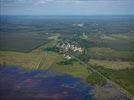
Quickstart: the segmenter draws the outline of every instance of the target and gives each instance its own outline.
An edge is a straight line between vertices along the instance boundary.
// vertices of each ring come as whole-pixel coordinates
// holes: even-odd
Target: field
[[[88,63],[95,65],[105,66],[103,67],[106,68],[116,70],[127,69],[134,68],[134,64],[130,62],[118,61],[114,61],[100,60],[90,59],[90,62]]]
[[[134,52],[132,51],[117,51],[113,49],[109,48],[98,48],[94,47],[96,48],[90,48],[89,51],[91,54],[91,58],[94,59],[104,60],[108,60],[111,61],[109,60],[114,61],[126,61],[133,62],[134,60]]]
[[[0,16],[1,20],[0,24],[0,50],[5,50],[10,51],[8,50],[17,51],[28,52],[40,46],[48,41],[48,37],[52,37],[55,33],[59,33],[61,38],[64,39],[72,39],[74,36],[75,40],[77,36],[81,36],[84,32],[87,39],[87,44],[91,44],[86,46],[90,47],[89,46],[91,45],[96,46],[110,48],[118,50],[134,50],[133,46],[134,42],[133,36],[134,28],[133,29],[134,23],[133,16],[94,16],[90,17],[86,16],[76,16],[78,17],[72,16],[69,17],[61,16],[54,17],[50,16],[40,16],[37,18],[30,16]],[[76,25],[80,23],[83,24],[83,27],[78,27],[80,26]]]
[[[134,95],[134,84],[133,86],[134,80],[133,78],[134,74],[134,68],[129,69],[125,69],[119,70],[108,69],[102,66],[91,65],[93,66],[91,67],[93,67],[104,75],[108,77],[108,78],[122,86],[122,87],[128,91],[129,91],[130,94]]]
[[[118,84],[134,96],[134,85],[133,87],[134,82],[133,78],[134,70],[134,19],[130,16],[121,16],[115,17],[117,16],[105,17],[107,16],[99,17],[89,17],[85,16],[73,17],[54,17],[56,18],[50,17],[46,17],[34,18],[26,16],[21,17],[17,16],[16,17],[6,16],[1,16],[2,19],[0,29],[0,64],[5,65],[15,65],[20,66],[27,70],[44,70],[48,71],[50,70],[56,72],[60,74],[68,74],[77,77],[81,78],[85,81],[90,84],[100,84],[102,85],[106,82],[98,74],[94,73],[89,69],[81,62],[91,65],[96,70],[101,73],[106,77],[114,82]],[[67,52],[72,56],[76,56],[79,60],[75,59],[71,60],[66,60],[62,53],[61,53],[56,50],[49,50],[54,48],[59,42],[62,43],[67,42],[67,41],[71,43],[75,43],[84,50],[82,53],[76,52],[77,53]],[[82,26],[78,25],[82,23]]]
[[[21,66],[28,69],[33,69],[37,64],[40,58],[41,54],[37,53],[22,53],[14,52],[4,51],[0,51],[0,64],[12,65],[16,65]]]
[[[43,51],[44,49],[45,48],[50,47],[56,43],[56,41],[54,40],[36,49],[31,52],[27,53],[16,52],[8,51],[0,51],[0,64],[12,65],[16,65],[21,66],[26,69],[30,69],[34,70],[36,69],[43,70],[41,69],[46,70],[52,70],[56,72],[58,72],[64,74],[68,74],[72,75],[76,77],[80,77],[84,79],[86,79],[86,78],[88,75],[89,74],[87,70],[83,65],[76,61],[76,63],[75,61],[72,65],[68,64],[70,65],[61,65],[57,63],[60,62],[63,58],[64,60],[63,56],[57,53],[53,52],[47,52]]]
[[[0,38],[0,50],[16,51],[23,52],[28,52],[32,51],[32,50],[37,48],[38,47],[39,47],[45,43],[48,42],[48,35],[45,34],[41,35],[43,34],[38,34],[34,32],[25,32],[23,33],[0,33],[1,37]]]

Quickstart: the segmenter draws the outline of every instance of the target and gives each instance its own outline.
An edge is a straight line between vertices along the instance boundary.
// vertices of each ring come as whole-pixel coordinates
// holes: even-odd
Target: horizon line
[[[58,14],[60,15],[54,14],[50,14],[46,15],[42,14],[36,15],[38,14],[23,14],[25,15],[21,14],[0,14],[0,16],[126,16],[130,15],[128,16],[134,15],[134,14],[93,14],[89,15],[83,14],[84,15],[78,14],[74,15],[72,14],[68,15],[70,14]]]

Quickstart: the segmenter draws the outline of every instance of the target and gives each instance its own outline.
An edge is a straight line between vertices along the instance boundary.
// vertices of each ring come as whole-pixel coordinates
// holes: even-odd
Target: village
[[[73,58],[71,56],[71,53],[77,52],[82,53],[83,51],[83,49],[79,46],[75,44],[67,42],[63,43],[59,43],[57,46],[59,49],[60,53],[63,53],[64,57],[69,60],[69,59]]]

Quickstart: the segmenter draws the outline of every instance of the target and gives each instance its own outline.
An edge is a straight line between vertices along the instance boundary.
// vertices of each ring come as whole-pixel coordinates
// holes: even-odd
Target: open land
[[[49,22],[45,18],[45,22],[50,24],[43,24],[40,28],[33,26],[27,24],[28,23],[22,23],[27,25],[32,27],[32,28],[26,27],[22,27],[23,25],[15,28],[20,30],[19,34],[13,30],[11,26],[12,20],[9,26],[9,31],[4,29],[8,26],[3,26],[1,33],[1,37],[0,58],[0,64],[5,65],[16,65],[21,67],[27,70],[50,70],[56,72],[60,74],[68,74],[77,77],[81,78],[85,81],[90,84],[99,84],[103,85],[105,82],[102,77],[88,69],[88,65],[93,68],[107,78],[116,83],[128,92],[129,94],[134,95],[134,78],[133,80],[134,72],[134,36],[133,29],[134,23],[132,20],[131,22],[127,20],[121,21],[117,18],[111,20],[107,19],[102,19],[106,22],[104,24],[102,20],[96,21],[96,19],[90,19],[84,20],[80,18],[72,21],[73,17],[69,21],[63,20],[59,20],[58,19],[59,23],[57,23],[53,20]],[[27,34],[23,34],[27,31],[35,31]],[[36,19],[35,21],[38,26],[38,20]],[[77,22],[83,24],[74,24]],[[31,30],[33,27],[36,30]],[[18,43],[16,39],[20,40]],[[79,60],[75,59],[76,56]],[[82,60],[85,64],[81,63]],[[131,24],[129,27],[129,22]],[[45,28],[45,31],[42,29]],[[90,23],[89,25],[88,20]],[[11,35],[5,35],[10,34]],[[84,65],[87,64],[87,66]]]

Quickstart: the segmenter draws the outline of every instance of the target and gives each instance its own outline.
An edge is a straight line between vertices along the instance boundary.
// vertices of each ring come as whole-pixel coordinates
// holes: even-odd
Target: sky
[[[134,0],[0,0],[0,14],[3,15],[128,15],[133,14],[134,16]]]

